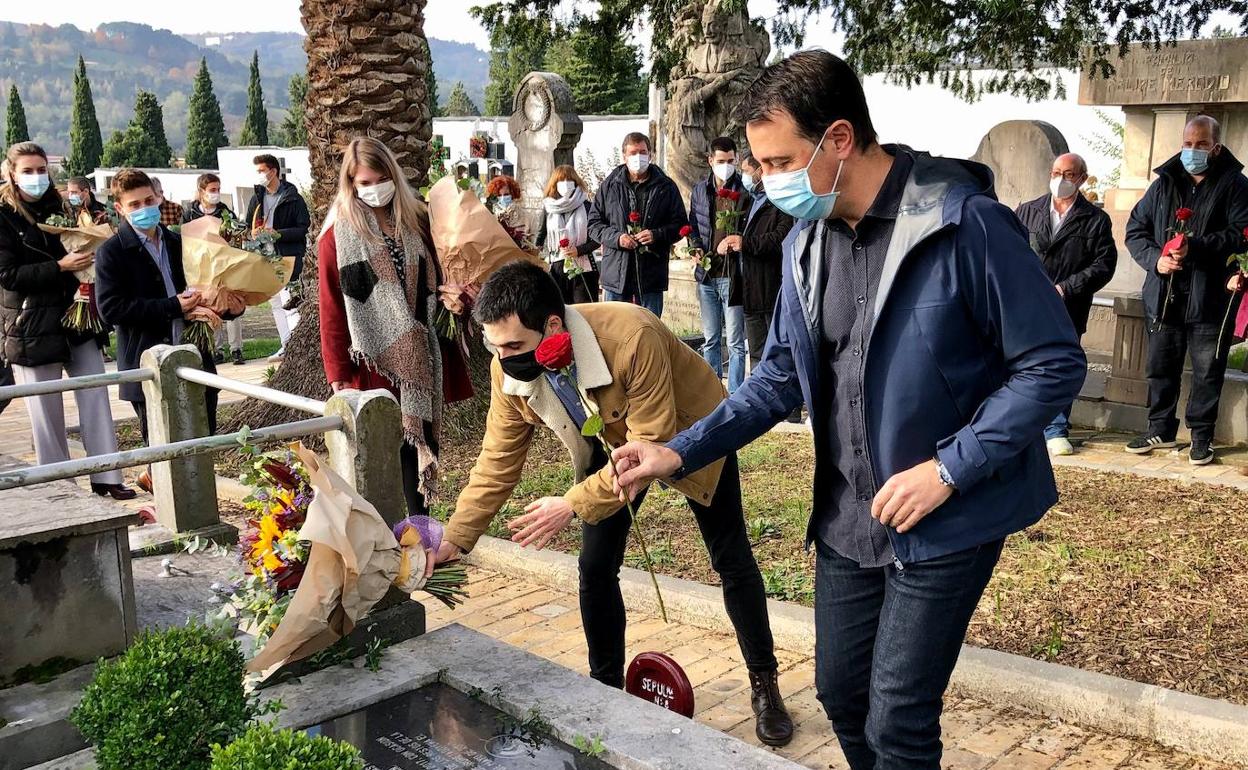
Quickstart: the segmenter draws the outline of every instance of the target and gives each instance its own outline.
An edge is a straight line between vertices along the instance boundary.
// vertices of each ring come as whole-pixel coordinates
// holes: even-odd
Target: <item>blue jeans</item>
[[[1069,407],[1056,415],[1051,423],[1044,429],[1044,437],[1046,441],[1056,438],[1068,438],[1070,425],[1069,418],[1070,409]]]
[[[1003,541],[998,541],[897,569],[894,565],[864,569],[817,540],[815,613],[816,629],[816,690],[852,770],[933,770],[941,766],[940,719],[944,695],[972,614],[1000,556]]]
[[[729,307],[731,283],[729,278],[719,278],[707,283],[699,283],[698,288],[703,331],[705,342],[700,352],[719,378],[723,375],[721,338],[726,328],[729,351],[729,366],[728,393],[733,393],[743,383],[746,366],[746,346],[744,312],[741,306]]]
[[[607,289],[603,289],[604,301],[613,302],[626,302],[639,305],[650,311],[657,317],[661,318],[664,304],[664,292],[641,293],[639,297],[633,293],[629,295],[617,293]]]

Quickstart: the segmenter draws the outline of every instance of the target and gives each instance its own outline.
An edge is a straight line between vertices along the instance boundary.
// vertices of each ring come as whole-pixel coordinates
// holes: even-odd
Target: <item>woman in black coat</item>
[[[4,167],[5,186],[0,187],[0,322],[3,332],[4,357],[11,363],[18,384],[60,379],[63,373],[71,377],[104,373],[101,337],[90,332],[73,332],[63,327],[62,320],[80,283],[73,273],[92,266],[93,254],[66,253],[58,238],[39,229],[37,225],[64,211],[62,199],[49,180],[47,156],[37,144],[26,142],[13,145],[7,152]],[[69,460],[62,395],[58,393],[26,399],[38,463],[45,464]],[[116,436],[106,387],[75,391],[83,442],[89,455],[108,454],[117,451]],[[120,470],[91,475],[92,491],[119,499],[132,499],[136,494],[123,484]]]

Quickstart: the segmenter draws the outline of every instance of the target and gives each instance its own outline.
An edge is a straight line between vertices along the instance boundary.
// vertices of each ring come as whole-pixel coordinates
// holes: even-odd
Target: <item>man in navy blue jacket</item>
[[[652,479],[682,476],[750,443],[805,401],[811,415],[816,451],[813,512],[805,539],[816,547],[816,686],[849,763],[853,769],[939,768],[941,703],[970,618],[998,560],[1005,537],[1036,522],[1058,498],[1043,438],[1044,427],[1074,400],[1086,374],[1086,362],[1068,313],[1029,247],[1027,235],[1011,211],[996,201],[987,167],[878,144],[858,77],[844,61],[823,51],[807,51],[767,68],[738,108],[772,203],[799,221],[785,243],[781,294],[761,365],[720,408],[662,446],[633,441],[615,452],[620,486],[631,495]]]

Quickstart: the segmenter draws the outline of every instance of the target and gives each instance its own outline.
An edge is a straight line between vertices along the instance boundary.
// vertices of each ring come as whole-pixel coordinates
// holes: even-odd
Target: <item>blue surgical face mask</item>
[[[153,228],[160,222],[160,210],[158,206],[153,205],[136,210],[128,213],[127,217],[131,225],[136,229],[145,231]]]
[[[70,194],[68,197],[71,205],[76,207],[82,205],[83,199],[81,195],[77,194]]]
[[[742,184],[745,189],[752,191],[754,187],[755,181],[754,176],[751,174],[742,172],[741,177]]]
[[[497,199],[497,204],[503,208],[509,207],[513,204],[513,199],[511,195],[500,195]]]
[[[16,174],[18,186],[21,190],[29,196],[36,199],[41,198],[46,192],[50,185],[49,178],[46,173],[40,173],[36,174]]]
[[[778,209],[799,220],[814,220],[825,219],[832,214],[839,192],[836,188],[843,168],[843,160],[839,164],[832,191],[825,194],[815,194],[810,183],[808,172],[813,161],[818,155],[824,140],[822,137],[806,167],[798,170],[764,175],[762,180],[769,199]]]
[[[1201,174],[1208,169],[1210,155],[1210,151],[1194,148],[1182,148],[1180,155],[1181,162],[1184,167],[1189,173],[1194,175]]]

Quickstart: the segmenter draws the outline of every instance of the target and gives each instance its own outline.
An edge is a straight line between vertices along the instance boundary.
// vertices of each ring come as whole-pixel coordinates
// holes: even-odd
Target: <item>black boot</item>
[[[787,745],[792,739],[794,728],[792,720],[783,702],[778,685],[778,671],[760,673],[750,672],[751,694],[752,707],[756,717],[756,735],[764,745],[779,747]]]

